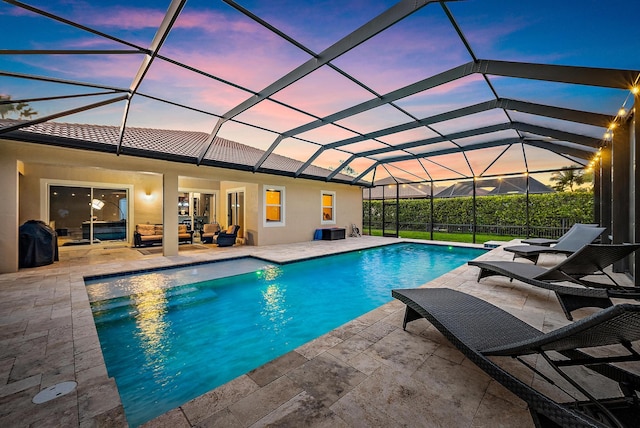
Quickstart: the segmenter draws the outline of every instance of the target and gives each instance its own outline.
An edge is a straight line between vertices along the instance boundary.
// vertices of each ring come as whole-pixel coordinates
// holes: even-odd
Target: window
[[[284,211],[285,193],[285,188],[277,186],[264,186],[264,227],[283,226],[285,225]]]
[[[321,224],[336,224],[335,213],[335,192],[325,191],[321,191]]]

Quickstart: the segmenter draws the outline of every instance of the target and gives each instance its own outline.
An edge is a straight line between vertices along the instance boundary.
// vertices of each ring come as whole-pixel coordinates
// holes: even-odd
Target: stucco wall
[[[134,157],[9,141],[0,139],[0,156],[10,159],[16,159],[24,164],[24,172],[19,181],[19,213],[14,224],[2,224],[3,227],[15,227],[30,219],[41,219],[44,210],[42,202],[46,196],[42,194],[42,180],[118,184],[133,186],[133,193],[130,197],[130,224],[143,223],[163,223],[162,203],[163,173],[178,174],[178,187],[218,192],[219,200],[217,216],[221,224],[226,225],[227,213],[226,190],[237,188],[245,188],[245,227],[243,233],[249,245],[264,245],[312,240],[314,230],[323,226],[320,219],[320,190],[336,192],[336,226],[344,227],[354,223],[362,228],[362,200],[360,187],[232,170],[184,164]],[[282,186],[286,188],[285,227],[264,227],[262,217],[263,184]],[[11,219],[4,217],[4,223],[12,223]]]

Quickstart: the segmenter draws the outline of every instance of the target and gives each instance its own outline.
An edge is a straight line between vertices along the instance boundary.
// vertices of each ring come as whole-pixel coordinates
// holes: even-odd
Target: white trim
[[[322,225],[330,225],[328,224],[336,225],[336,192],[332,191],[320,190],[320,221]],[[325,207],[323,204],[323,195],[332,195],[332,220],[325,220],[323,211]]]
[[[218,219],[218,224],[226,224],[228,217],[228,211],[229,207],[227,206],[228,200],[228,195],[232,193],[243,193],[244,197],[243,206],[243,222],[246,223],[246,219],[247,195],[246,187],[238,187],[234,188],[226,189],[225,194],[225,198],[224,205],[226,209],[222,216],[220,216],[224,218],[224,223],[219,222],[222,219]],[[241,231],[245,229],[245,224],[243,224],[238,226],[242,227]],[[247,231],[246,230],[242,232],[242,236],[247,236],[243,234]],[[232,225],[226,225],[228,227]]]
[[[286,188],[283,186],[268,185],[264,184],[263,187],[262,192],[263,218],[262,216],[263,223],[263,227],[284,227],[286,224],[285,212],[286,212],[285,206],[286,200]],[[281,197],[280,206],[280,210],[281,218],[279,222],[267,222],[266,218],[267,214],[266,192],[271,190],[275,190],[280,192]]]

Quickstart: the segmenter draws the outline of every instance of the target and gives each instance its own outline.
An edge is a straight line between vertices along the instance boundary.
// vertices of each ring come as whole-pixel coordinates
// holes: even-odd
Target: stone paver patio
[[[470,362],[424,319],[414,322],[402,331],[404,304],[392,301],[279,358],[197,398],[147,423],[145,427],[221,426],[228,427],[293,426],[359,427],[364,426],[422,426],[426,427],[533,426],[526,405]],[[365,237],[335,241],[316,241],[285,245],[259,247],[241,246],[182,252],[177,256],[144,255],[128,247],[61,248],[60,261],[50,265],[0,276],[0,427],[34,426],[127,426],[115,382],[107,373],[82,276],[135,270],[248,255],[253,255],[277,262],[281,262],[398,242],[397,238]],[[549,331],[567,323],[553,293],[501,278],[492,278],[476,283],[477,269],[465,265],[423,286],[455,288],[492,302],[542,330]],[[64,381],[77,381],[77,390],[42,404],[33,404],[32,399],[40,390]],[[511,255],[499,248],[481,257],[511,259]],[[540,264],[554,264],[558,257],[544,254]],[[573,313],[578,318],[592,311],[586,309]]]

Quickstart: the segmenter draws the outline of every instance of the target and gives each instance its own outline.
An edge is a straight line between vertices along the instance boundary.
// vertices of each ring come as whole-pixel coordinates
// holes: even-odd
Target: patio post
[[[613,238],[613,243],[618,243],[629,242],[630,238],[629,221],[629,208],[630,196],[629,192],[630,170],[630,128],[628,123],[620,123],[614,134],[611,147],[612,167],[611,194],[612,213],[616,213],[611,218],[611,227]],[[625,259],[618,262],[614,263],[613,268],[614,272],[624,272],[629,270],[628,259]]]
[[[611,232],[611,217],[612,213],[611,196],[611,179],[612,175],[611,154],[611,145],[609,144],[602,148],[601,153],[600,170],[601,168],[600,176],[601,192],[600,190],[601,199],[600,212],[601,226],[607,228],[603,235],[603,242],[608,243],[610,242],[608,237]]]
[[[434,239],[433,235],[434,217],[434,203],[433,196],[434,198],[433,189],[433,179],[430,184],[430,226],[431,224],[430,231],[430,239],[432,240]]]
[[[475,245],[476,241],[476,223],[477,219],[476,206],[476,177],[474,177],[473,180],[473,185],[472,212],[472,237],[473,237],[472,241]]]
[[[601,210],[601,177],[600,160],[598,157],[598,164],[593,166],[593,173],[594,205],[594,223],[601,224],[601,216],[600,218]]]
[[[634,145],[631,149],[633,156],[631,160],[633,169],[630,173],[631,183],[631,192],[634,200],[629,206],[631,211],[630,215],[636,225],[632,242],[636,243],[640,242],[640,227],[637,227],[640,213],[640,198],[638,195],[640,179],[640,119],[639,115],[640,111],[640,93],[636,93],[634,97],[633,109],[634,115],[632,123],[634,128],[632,128]],[[640,278],[640,257],[636,253],[632,257],[633,268],[630,272],[633,274],[634,284],[639,284]]]
[[[178,174],[172,171],[163,173],[163,238],[162,243],[164,256],[173,256],[178,255],[178,211],[177,207],[178,197]]]
[[[396,237],[399,237],[399,228],[400,224],[399,217],[400,213],[399,202],[399,193],[400,183],[396,184]]]
[[[3,255],[0,259],[0,273],[6,273],[17,272],[19,269],[19,180],[20,168],[23,167],[14,153],[10,153],[6,150],[1,150],[0,161],[0,181],[3,185],[3,202],[0,206],[0,224],[4,225],[0,230],[0,251]]]
[[[371,187],[368,188],[369,212],[369,217],[368,226],[369,236],[371,236],[371,231],[372,215],[373,209],[372,211],[371,194]]]
[[[525,174],[526,182],[526,197],[525,201],[526,205],[525,209],[526,213],[526,225],[525,223],[526,231],[526,237],[529,238],[530,236],[530,227],[529,196],[530,185],[529,174],[527,173]]]

